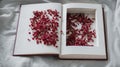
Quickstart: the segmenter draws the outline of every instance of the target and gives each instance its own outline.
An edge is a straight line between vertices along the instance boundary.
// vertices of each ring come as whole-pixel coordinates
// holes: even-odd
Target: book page
[[[39,38],[41,37],[42,39],[42,37],[38,35],[40,34],[35,34],[35,31],[36,31],[33,26],[35,24],[31,21],[29,20],[34,17],[34,13],[37,12],[39,12],[38,14],[40,14],[40,10],[41,11],[46,12],[44,11],[49,12],[51,10],[53,10],[53,12],[58,12],[61,17],[61,4],[57,3],[42,3],[40,4],[32,4],[22,5],[21,8],[20,14],[18,27],[16,39],[14,51],[14,55],[27,55],[42,54],[59,54],[60,44],[60,36],[61,22],[61,18],[57,19],[58,21],[58,25],[59,23],[57,30],[57,34],[58,36],[57,35],[58,39],[55,44],[54,42],[54,45],[45,44],[46,42],[49,43],[48,41],[42,42],[44,41],[41,42]],[[48,16],[48,18],[52,19],[51,15],[50,14],[46,16]],[[44,19],[43,20],[39,21],[41,19],[40,17],[40,19],[36,21],[36,22],[38,21],[40,22],[43,21],[45,24]],[[43,33],[45,40],[47,39],[48,40],[48,39],[51,40],[48,38],[45,38],[46,37],[48,36],[46,35],[45,37],[44,33]],[[48,34],[50,32],[49,30]],[[39,40],[36,39],[38,38]],[[33,28],[34,30],[32,30]],[[55,45],[57,46],[54,46]]]
[[[74,58],[83,58],[78,55],[82,55],[84,58],[85,54],[88,59],[89,55],[93,58],[92,56],[99,56],[99,54],[101,58],[101,56],[105,58],[106,58],[105,43],[104,30],[103,19],[102,6],[99,4],[93,4],[77,3],[71,3],[69,4],[64,4],[63,7],[63,16],[62,31],[63,31],[62,38],[61,55],[63,59],[64,55],[66,55],[65,58],[67,58],[67,56],[72,57],[73,54],[74,56]],[[87,18],[86,20],[91,20],[91,22],[87,22],[87,23],[82,20],[83,19],[84,19]],[[88,34],[92,33],[92,34],[88,36]],[[86,25],[90,24],[89,27]],[[82,33],[75,32],[78,31]],[[87,30],[87,34],[85,33]],[[78,17],[77,17],[75,16],[80,16]],[[75,18],[75,20],[72,19]],[[80,17],[81,17],[82,18],[78,18]],[[70,25],[71,24],[73,25]]]

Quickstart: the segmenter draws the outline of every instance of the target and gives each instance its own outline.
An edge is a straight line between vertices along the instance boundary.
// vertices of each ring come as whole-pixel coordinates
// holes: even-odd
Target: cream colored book
[[[29,4],[21,5],[20,10],[20,14],[19,18],[17,31],[14,49],[13,54],[14,56],[29,55],[53,55],[53,54],[58,56],[59,58],[64,59],[107,59],[107,54],[105,40],[104,24],[103,19],[103,14],[102,5],[100,4],[79,3],[69,3],[65,4],[57,3],[40,3],[36,4]]]

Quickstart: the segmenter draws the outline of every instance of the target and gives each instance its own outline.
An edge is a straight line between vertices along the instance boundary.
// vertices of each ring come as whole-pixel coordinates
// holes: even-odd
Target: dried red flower
[[[93,21],[90,17],[89,19],[87,15],[86,17],[84,13],[67,13],[67,44],[65,45],[70,46],[93,46],[93,44],[89,44],[89,42],[94,42],[94,38],[96,38],[95,28],[94,31],[93,29],[92,31],[91,26],[93,22]],[[76,28],[78,27],[79,24],[79,28],[81,25],[81,28],[80,29]]]
[[[58,29],[59,25],[58,21],[59,23],[59,18],[61,18],[61,16],[60,16],[58,11],[56,10],[46,9],[48,10],[40,11],[33,11],[33,15],[35,15],[31,18],[30,19],[30,23],[31,21],[30,25],[29,25],[32,30],[32,40],[35,40],[37,44],[42,43],[44,43],[44,45],[48,45],[49,46],[53,45],[53,46],[57,47],[56,42],[57,44],[58,38]],[[31,34],[30,31],[29,34]]]

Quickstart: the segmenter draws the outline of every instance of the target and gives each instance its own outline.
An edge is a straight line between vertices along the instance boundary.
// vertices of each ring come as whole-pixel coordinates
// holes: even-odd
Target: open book
[[[102,6],[101,4],[95,4],[77,3],[70,3],[66,4],[54,3],[41,3],[39,4],[31,4],[21,5],[20,11],[20,15],[18,25],[17,32],[14,49],[13,54],[14,56],[19,55],[39,55],[44,54],[49,55],[47,54],[54,55],[52,54],[58,55],[59,58],[66,59],[107,59],[105,42],[104,27],[103,17]]]

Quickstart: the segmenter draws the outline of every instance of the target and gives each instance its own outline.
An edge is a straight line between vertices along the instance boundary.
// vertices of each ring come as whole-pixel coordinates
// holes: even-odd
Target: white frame
[[[63,17],[62,21],[63,19],[62,26],[62,32],[63,30],[62,40],[61,49],[61,53],[60,57],[64,57],[62,56],[67,55],[73,54],[72,55],[76,54],[80,54],[85,56],[86,55],[91,55],[89,57],[100,55],[97,57],[99,58],[99,56],[102,56],[103,58],[107,58],[106,57],[105,42],[104,29],[103,19],[102,6],[101,4],[92,4],[78,3],[71,3],[69,4],[64,4],[63,7]],[[97,44],[100,46],[91,46],[93,47],[86,46],[66,46],[66,16],[68,7],[69,8],[82,8],[95,9],[96,10],[95,15],[96,28],[97,40]]]

